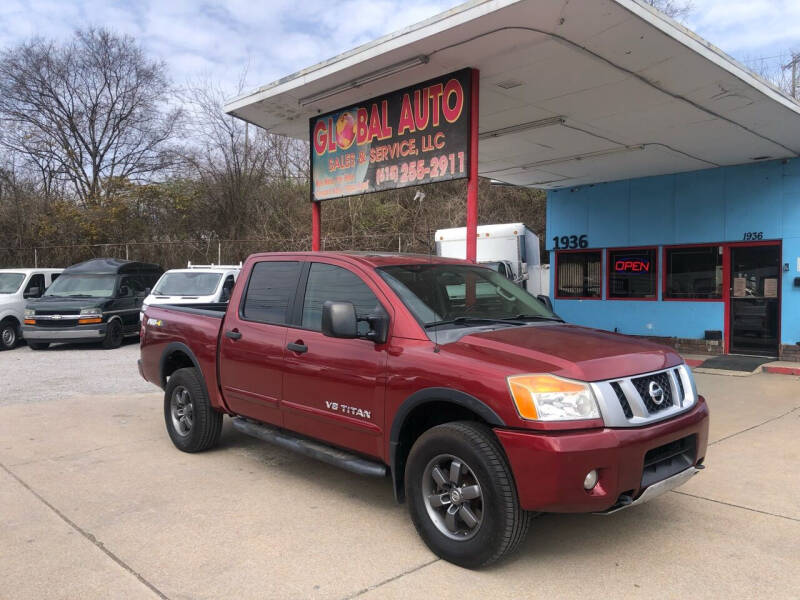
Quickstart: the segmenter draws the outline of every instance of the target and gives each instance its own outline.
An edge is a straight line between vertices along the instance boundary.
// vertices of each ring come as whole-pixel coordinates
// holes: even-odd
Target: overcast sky
[[[402,28],[460,3],[452,0],[231,0],[212,2],[189,0],[0,0],[0,47],[8,47],[35,35],[65,39],[75,28],[93,24],[130,34],[141,40],[148,52],[165,60],[176,83],[183,83],[188,79],[210,79],[221,82],[232,94],[241,71],[248,66],[247,88],[259,86],[382,35]],[[774,56],[793,48],[800,51],[800,0],[693,0],[694,10],[686,24],[700,35],[740,60]]]

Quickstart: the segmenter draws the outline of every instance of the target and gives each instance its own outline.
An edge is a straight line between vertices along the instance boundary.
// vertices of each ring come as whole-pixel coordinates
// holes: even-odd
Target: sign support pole
[[[466,243],[466,260],[476,263],[477,245],[478,201],[478,146],[479,106],[479,88],[480,74],[478,69],[472,69],[470,107],[470,143],[469,168],[467,190]]]
[[[312,201],[312,251],[320,251],[321,247],[321,203],[317,201]]]

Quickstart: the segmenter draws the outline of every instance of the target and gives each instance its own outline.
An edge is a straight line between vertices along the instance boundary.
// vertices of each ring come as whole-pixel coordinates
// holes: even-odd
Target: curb
[[[789,375],[800,376],[800,367],[793,367],[773,366],[763,365],[762,368],[763,372],[774,374]]]

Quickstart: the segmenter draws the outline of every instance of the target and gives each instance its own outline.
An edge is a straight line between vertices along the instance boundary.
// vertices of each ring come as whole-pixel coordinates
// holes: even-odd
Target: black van
[[[29,347],[35,350],[45,349],[52,343],[102,343],[103,348],[115,348],[121,345],[124,337],[139,335],[139,313],[143,300],[164,271],[159,265],[108,258],[100,258],[77,264],[65,269],[60,276],[46,291],[43,296],[27,303],[24,316],[23,335]]]

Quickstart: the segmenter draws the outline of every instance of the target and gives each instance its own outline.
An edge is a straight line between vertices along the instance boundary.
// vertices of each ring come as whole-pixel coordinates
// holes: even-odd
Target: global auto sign
[[[468,177],[469,140],[471,69],[465,69],[310,119],[312,181],[311,194],[314,201]]]

